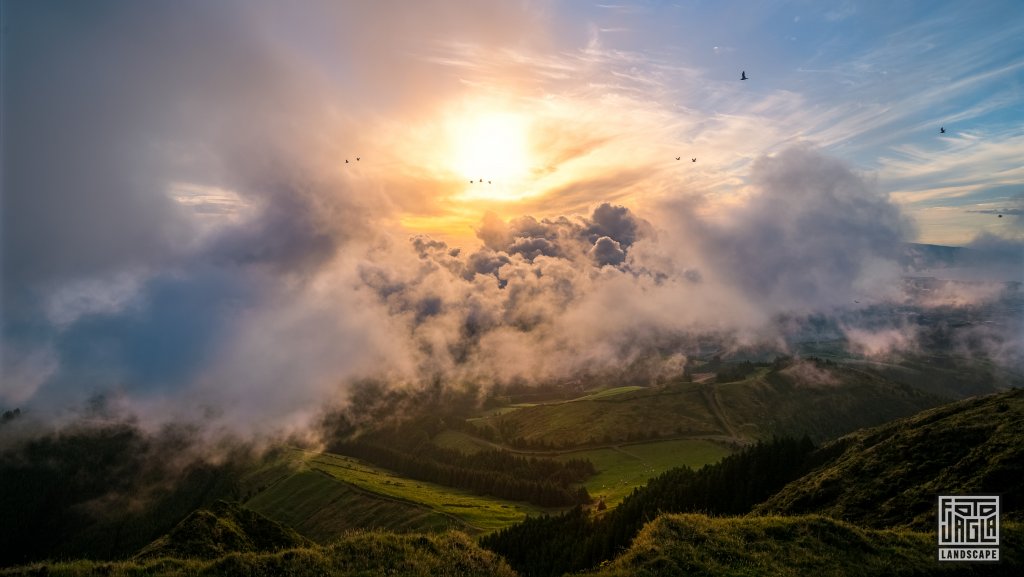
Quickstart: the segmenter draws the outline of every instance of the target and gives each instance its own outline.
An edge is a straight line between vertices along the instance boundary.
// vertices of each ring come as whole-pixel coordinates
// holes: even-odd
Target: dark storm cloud
[[[626,251],[639,238],[652,232],[650,224],[638,218],[626,207],[603,203],[593,209],[590,217],[568,216],[539,220],[531,216],[522,216],[505,223],[492,214],[486,215],[477,235],[488,249],[510,255],[520,255],[530,263],[540,256],[571,259],[588,254],[599,266],[607,264],[618,265],[625,261]]]
[[[601,236],[595,243],[587,255],[599,266],[610,265],[620,265],[625,259],[626,254],[619,242],[607,236]]]

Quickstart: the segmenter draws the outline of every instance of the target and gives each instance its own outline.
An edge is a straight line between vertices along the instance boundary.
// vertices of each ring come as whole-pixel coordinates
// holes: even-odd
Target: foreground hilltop
[[[934,527],[936,497],[944,494],[1001,493],[1003,518],[1021,520],[1024,516],[1021,481],[1024,477],[1024,389],[1014,389],[1003,393],[953,403],[884,425],[855,432],[823,446],[811,458],[824,461],[808,474],[792,482],[754,510],[759,513],[800,514],[813,512],[872,527],[906,526],[924,530]]]
[[[965,566],[938,564],[935,508],[938,494],[1001,493],[1002,497],[1001,574],[1013,574],[1024,561],[1024,536],[1020,533],[1024,421],[1024,390],[1016,389],[998,394],[957,402],[871,429],[863,429],[816,449],[808,440],[761,443],[698,471],[676,469],[663,474],[632,494],[617,509],[596,517],[580,512],[528,521],[486,538],[481,543],[505,555],[515,569],[532,576],[560,575],[599,567],[602,575],[750,574],[804,574],[811,571],[837,575],[890,574],[897,569],[903,574],[964,573]],[[522,551],[548,551],[543,560]]]
[[[904,575],[1015,575],[1024,560],[1019,553],[1024,545],[1024,528],[1019,524],[1005,524],[1002,532],[1004,559],[1000,565],[951,563],[940,564],[936,559],[935,537],[933,533],[900,529],[868,529],[819,515],[785,517],[765,516],[718,518],[695,514],[661,515],[641,531],[627,550],[612,562],[587,575],[591,577],[643,577],[693,575],[762,575],[856,577]]]

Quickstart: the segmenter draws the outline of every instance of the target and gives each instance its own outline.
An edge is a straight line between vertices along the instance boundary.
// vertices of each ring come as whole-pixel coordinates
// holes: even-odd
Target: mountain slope
[[[584,445],[670,437],[701,437],[766,439],[776,435],[801,436],[805,434],[818,441],[834,438],[862,427],[873,426],[941,404],[947,399],[857,368],[828,361],[806,359],[781,361],[742,380],[712,384],[678,383],[630,391],[607,397],[586,397],[570,401],[525,407],[473,420],[473,425],[495,439],[516,446],[567,448]]]
[[[1023,561],[1024,529],[1020,524],[1003,524],[1003,561],[998,565],[985,564],[941,563],[936,560],[935,533],[890,529],[882,530],[866,529],[822,516],[715,518],[697,514],[661,515],[647,525],[623,554],[588,575],[595,577],[633,577],[691,575],[781,575],[785,576],[814,575],[820,576],[959,575],[1015,575]]]
[[[260,552],[308,546],[311,542],[294,531],[251,510],[223,501],[219,501],[209,508],[197,510],[184,519],[168,533],[143,548],[134,558],[149,559],[164,557],[213,559],[231,552]]]
[[[1014,389],[1003,393],[953,403],[878,427],[855,432],[821,448],[816,457],[824,462],[810,473],[792,482],[757,508],[754,512],[792,514],[813,512],[873,527],[907,526],[927,530],[934,526],[936,497],[943,494],[1002,493],[1002,518],[1021,520],[1024,516],[1021,481],[1024,477],[1024,389]]]

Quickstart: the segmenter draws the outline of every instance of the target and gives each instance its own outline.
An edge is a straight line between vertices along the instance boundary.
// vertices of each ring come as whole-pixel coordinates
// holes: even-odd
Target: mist
[[[401,391],[432,385],[488,388],[513,383],[540,386],[597,374],[620,375],[639,370],[653,381],[677,375],[700,341],[713,340],[726,353],[748,347],[789,353],[810,318],[830,318],[832,330],[866,355],[924,347],[914,323],[877,320],[889,305],[939,310],[993,305],[1020,297],[977,267],[977,284],[908,291],[905,248],[916,236],[915,222],[872,177],[809,140],[735,143],[700,182],[651,157],[672,157],[656,142],[697,124],[690,112],[674,117],[669,106],[630,87],[609,95],[595,93],[625,66],[591,44],[576,56],[547,60],[522,56],[561,49],[561,38],[540,7],[504,5],[483,9],[440,1],[415,6],[313,5],[299,16],[272,5],[227,2],[156,6],[112,2],[99,9],[56,3],[5,6],[10,25],[4,51],[8,86],[4,93],[3,308],[0,409],[17,407],[46,421],[77,420],[92,398],[115,398],[133,418],[154,428],[178,420],[204,422],[210,431],[247,435],[300,434],[328,408],[345,402],[353,384],[370,378]],[[403,159],[433,134],[424,118],[465,97],[468,85],[496,92],[497,74],[522,81],[515,105],[551,115],[549,100],[530,91],[565,85],[568,62],[591,82],[586,90],[564,89],[559,97],[592,113],[571,124],[553,116],[542,174],[545,196],[523,189],[523,202],[460,208],[474,223],[471,235],[431,234],[402,225],[404,215],[446,216],[451,172]],[[964,350],[1018,366],[1020,315],[963,336]],[[1021,244],[1012,238],[982,234],[970,247],[1011,278],[1021,279]],[[515,46],[513,57],[484,66],[502,52],[490,46]],[[591,167],[585,177],[570,179],[573,162]],[[434,20],[428,35],[418,24],[428,13]],[[451,33],[463,44],[437,41]]]

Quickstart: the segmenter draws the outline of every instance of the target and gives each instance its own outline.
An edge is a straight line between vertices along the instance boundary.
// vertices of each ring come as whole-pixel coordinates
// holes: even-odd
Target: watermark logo
[[[986,561],[990,562],[999,560],[999,521],[1000,497],[996,495],[964,495],[960,496],[939,496],[937,509],[938,525],[938,560],[943,561]]]

